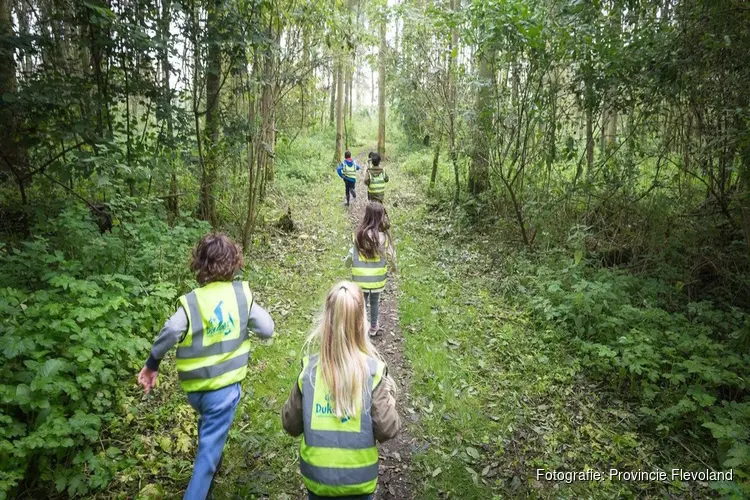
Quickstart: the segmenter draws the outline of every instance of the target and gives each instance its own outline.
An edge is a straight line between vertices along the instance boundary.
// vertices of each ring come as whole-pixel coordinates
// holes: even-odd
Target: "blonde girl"
[[[364,297],[360,288],[352,282],[341,281],[328,292],[323,312],[316,328],[308,339],[308,345],[319,345],[319,352],[303,358],[302,367],[283,410],[282,419],[284,429],[292,436],[303,435],[300,447],[300,468],[310,499],[335,498],[371,499],[377,485],[378,471],[378,452],[375,441],[383,442],[393,438],[400,429],[400,421],[391,392],[393,384],[387,373],[387,368],[367,335]]]
[[[369,304],[369,336],[375,336],[379,330],[378,319],[380,295],[386,285],[389,263],[391,272],[396,272],[396,260],[395,247],[389,233],[390,226],[385,209],[381,203],[372,201],[367,204],[364,216],[353,237],[353,244],[346,259],[346,264],[351,267],[352,281],[358,284],[364,292],[365,301]]]

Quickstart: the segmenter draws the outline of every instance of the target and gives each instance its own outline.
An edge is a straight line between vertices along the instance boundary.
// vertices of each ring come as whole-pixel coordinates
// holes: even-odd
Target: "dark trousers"
[[[350,192],[352,198],[356,199],[355,182],[350,180],[344,179],[345,186],[346,202],[348,206],[350,202]]]

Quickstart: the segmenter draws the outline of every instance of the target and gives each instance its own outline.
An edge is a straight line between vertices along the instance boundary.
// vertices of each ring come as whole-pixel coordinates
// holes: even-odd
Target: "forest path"
[[[387,363],[389,374],[396,383],[398,390],[396,394],[397,408],[402,420],[402,430],[397,437],[380,446],[380,476],[375,498],[387,500],[395,499],[404,500],[413,498],[412,485],[410,480],[411,456],[414,440],[407,430],[406,421],[411,375],[411,370],[404,355],[404,338],[399,327],[398,298],[398,276],[391,273],[380,300],[379,319],[380,333],[372,339],[374,344]],[[362,167],[357,185],[357,197],[349,209],[349,219],[354,230],[364,214],[364,210],[367,203],[367,188],[364,182],[366,176],[367,154],[364,150],[356,156],[356,160]],[[393,189],[389,190],[387,185],[386,194],[393,198]],[[388,164],[384,161],[383,166],[388,170]],[[386,197],[386,210],[388,206]]]

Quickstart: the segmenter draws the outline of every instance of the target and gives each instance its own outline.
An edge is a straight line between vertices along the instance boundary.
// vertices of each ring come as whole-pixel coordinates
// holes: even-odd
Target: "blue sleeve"
[[[339,177],[343,178],[343,165],[341,164],[339,164],[337,170],[337,174],[338,172]]]
[[[359,164],[355,162],[356,168],[356,170],[360,170],[360,166]]]

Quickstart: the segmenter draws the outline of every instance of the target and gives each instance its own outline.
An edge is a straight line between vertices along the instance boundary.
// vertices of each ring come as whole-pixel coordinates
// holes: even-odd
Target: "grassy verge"
[[[700,471],[706,468],[681,449],[663,448],[661,443],[638,431],[639,416],[616,394],[601,389],[584,376],[579,358],[565,348],[566,342],[555,329],[540,329],[527,310],[503,299],[500,276],[508,269],[497,269],[490,255],[498,242],[461,234],[450,215],[427,211],[420,180],[393,172],[393,183],[413,191],[401,193],[404,208],[394,216],[394,226],[398,228],[401,277],[400,313],[402,330],[407,337],[406,354],[415,370],[412,381],[411,433],[421,441],[413,457],[420,498],[584,497],[695,495],[697,484],[609,481],[537,481],[536,470],[583,471],[588,468],[608,474],[610,469],[648,471],[678,467]],[[409,162],[427,163],[414,154],[405,160],[403,172],[420,172]]]

